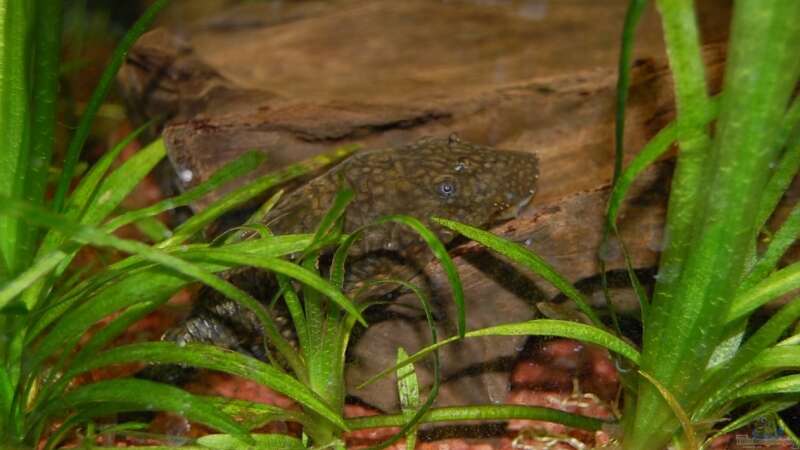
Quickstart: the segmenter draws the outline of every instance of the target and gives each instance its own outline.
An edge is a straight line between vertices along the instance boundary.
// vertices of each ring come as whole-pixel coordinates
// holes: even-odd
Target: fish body
[[[362,152],[352,156],[285,196],[263,221],[275,235],[312,233],[329,209],[337,192],[346,184],[355,195],[343,214],[344,232],[349,233],[373,223],[383,216],[401,214],[416,217],[435,232],[445,246],[455,239],[454,233],[432,222],[431,217],[441,217],[483,228],[514,216],[534,196],[538,174],[538,159],[530,153],[499,150],[466,142],[453,135],[443,139],[426,138],[402,147]],[[424,242],[410,227],[391,222],[364,228],[362,236],[350,249],[344,291],[351,294],[366,281],[383,278],[408,279],[417,274],[434,257]],[[189,318],[165,334],[163,339],[180,343],[193,342],[211,343],[264,358],[262,331],[254,314],[206,287],[201,292]],[[247,268],[226,272],[222,276],[265,303],[270,301],[275,292],[275,284],[265,272]],[[176,384],[186,377],[175,371],[165,371],[162,366],[151,366],[137,376]]]

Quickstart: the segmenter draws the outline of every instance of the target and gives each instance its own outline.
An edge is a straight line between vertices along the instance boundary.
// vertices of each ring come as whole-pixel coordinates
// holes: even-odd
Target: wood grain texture
[[[466,140],[494,147],[537,153],[540,163],[539,193],[522,217],[493,230],[533,249],[595,299],[599,268],[596,255],[612,172],[617,43],[626,1],[590,2],[514,2],[492,7],[469,1],[379,1],[285,2],[289,6],[276,10],[254,3],[198,25],[155,30],[144,36],[132,50],[118,79],[132,111],[141,119],[161,117],[157,127],[163,133],[172,165],[195,175],[184,188],[207,179],[211,173],[241,153],[254,148],[266,152],[267,160],[257,175],[343,144],[357,142],[368,148],[396,147],[426,136],[445,137],[454,131]],[[537,303],[558,299],[552,286],[469,243],[453,251],[466,290],[469,329],[531,318],[538,314]],[[361,380],[393,362],[397,344],[411,352],[428,342],[429,334],[412,297],[401,296],[388,311],[373,316],[373,324],[351,348],[348,381],[352,394],[382,409],[396,409],[393,378],[358,392],[351,388]],[[674,116],[672,82],[663,52],[657,14],[649,10],[643,18],[633,71],[625,138],[626,162]],[[438,405],[484,403],[505,400],[508,366],[524,343],[522,338],[494,338],[451,345],[442,353],[446,379]],[[647,171],[622,209],[621,230],[637,268],[651,268],[657,263],[671,164],[666,160]],[[700,2],[708,78],[713,92],[720,88],[725,54],[726,25],[729,1]],[[445,278],[435,263],[416,281],[429,289],[438,314],[441,337],[454,334],[453,310]],[[607,257],[609,270],[621,269],[620,251],[612,247]],[[636,314],[630,292],[618,291],[629,313]],[[232,185],[192,205],[200,210]],[[423,364],[418,368],[423,383],[430,383],[430,367]]]

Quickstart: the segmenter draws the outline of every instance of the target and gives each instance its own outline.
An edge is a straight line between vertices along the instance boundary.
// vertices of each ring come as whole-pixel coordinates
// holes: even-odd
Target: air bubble
[[[193,173],[190,169],[185,169],[180,171],[178,175],[181,181],[185,183],[188,183],[192,181],[193,177]]]

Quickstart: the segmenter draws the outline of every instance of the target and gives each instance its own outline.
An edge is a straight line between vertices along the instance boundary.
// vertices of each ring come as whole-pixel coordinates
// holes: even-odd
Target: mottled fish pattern
[[[345,182],[354,192],[354,197],[344,213],[344,232],[349,233],[386,215],[402,214],[414,216],[433,229],[446,246],[456,238],[452,232],[431,222],[429,217],[436,216],[455,220],[478,227],[485,227],[513,217],[534,196],[538,174],[538,161],[535,154],[501,150],[466,142],[453,135],[448,138],[427,138],[402,147],[362,152],[354,155],[284,197],[263,222],[276,235],[313,232],[331,205],[338,190]],[[345,292],[352,293],[362,282],[381,278],[410,279],[432,260],[433,255],[418,235],[404,224],[388,223],[367,228],[349,252]],[[203,288],[188,320],[165,333],[163,339],[178,342],[205,342],[252,354],[263,359],[262,331],[254,315],[211,289]],[[252,269],[238,269],[221,275],[263,302],[269,302],[275,292],[275,283],[265,273]],[[153,365],[137,376],[176,384],[186,378],[185,370],[176,371]]]

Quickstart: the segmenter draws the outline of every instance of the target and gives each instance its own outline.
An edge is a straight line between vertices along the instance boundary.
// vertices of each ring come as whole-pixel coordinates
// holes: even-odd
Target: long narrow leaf
[[[122,64],[130,48],[135,42],[150,26],[159,12],[168,4],[169,0],[156,0],[127,32],[117,46],[96,87],[82,116],[75,133],[68,147],[62,173],[54,195],[53,206],[53,211],[60,212],[64,205],[64,201],[82,149],[90,131],[92,123],[112,84],[117,72]]]
[[[81,223],[93,225],[98,223],[116,208],[119,204],[165,155],[164,141],[158,140],[143,149],[127,161],[104,180],[97,189],[98,193],[97,201],[91,204],[87,204],[81,219]],[[47,223],[40,224],[50,228],[39,250],[40,257],[57,250],[66,239],[64,234]],[[49,291],[51,280],[42,279],[23,294],[23,301],[28,308],[32,309],[38,305],[43,292]],[[64,253],[67,257],[61,264],[59,270],[64,270],[67,263],[80,247],[75,246],[70,248],[69,253]],[[49,217],[56,223],[62,221],[60,217],[51,214]]]
[[[91,318],[86,316],[70,316],[70,320],[64,324],[72,330],[66,333],[81,333],[92,323],[116,310],[127,307],[138,299],[150,298],[151,293],[163,288],[163,295],[167,295],[192,281],[181,274],[167,271],[158,266],[138,267],[148,262],[139,256],[132,256],[110,266],[107,270],[96,275],[76,286],[46,308],[35,312],[42,315],[32,322],[27,338],[29,342],[56,320],[64,317],[66,312],[80,299],[91,300],[95,295],[99,296],[92,306],[86,308],[86,313],[91,312]],[[307,246],[311,239],[310,235],[284,235],[232,244],[223,248],[243,254],[257,253],[264,256],[277,257],[300,251]],[[196,248],[189,246],[173,249],[169,252],[196,263],[209,272],[217,272],[231,268],[231,266],[210,262],[203,251],[208,247],[204,245]],[[95,292],[100,286],[109,291],[101,293]],[[120,274],[124,271],[132,271],[125,275]],[[115,297],[119,302],[108,301]],[[129,289],[129,294],[125,296],[125,289]],[[117,284],[124,283],[124,289]],[[74,326],[81,326],[80,331]],[[105,308],[100,307],[105,303]]]
[[[718,369],[716,374],[704,386],[703,392],[713,392],[721,383],[735,379],[739,371],[765,350],[777,342],[780,338],[800,317],[800,300],[796,299],[790,302],[774,315],[751,336],[747,340],[732,359]]]
[[[57,251],[49,254],[39,259],[30,267],[18,276],[4,285],[0,291],[0,311],[18,295],[42,277],[46,275],[56,268],[63,260],[67,256],[61,252]]]
[[[621,41],[621,49],[618,64],[617,92],[615,114],[615,159],[613,181],[615,185],[621,172],[624,150],[625,113],[630,84],[630,69],[633,50],[634,36],[644,8],[647,4],[647,0],[632,0],[629,4],[626,12]]]
[[[771,2],[772,8],[763,8],[762,1],[744,0],[738,2],[734,11],[730,49],[720,113],[710,160],[689,190],[678,190],[675,179],[670,196],[667,233],[670,248],[687,243],[679,259],[669,260],[663,255],[656,290],[644,335],[642,369],[654,377],[677,398],[684,407],[702,397],[698,383],[716,346],[723,337],[726,329],[725,316],[745,268],[757,226],[755,213],[772,163],[779,152],[774,147],[774,133],[778,131],[800,71],[794,44],[800,37],[800,24],[794,19],[800,12],[800,3],[787,1]],[[627,435],[632,450],[665,445],[678,425],[672,412],[655,388],[643,384],[638,399],[635,425]],[[679,33],[678,39],[697,41],[687,27],[696,28],[693,2],[688,0],[662,0],[662,14],[681,18],[681,28],[668,31],[668,19],[664,22],[667,41],[673,31]],[[687,70],[703,72],[699,51],[688,50],[688,54],[700,61],[699,65],[673,67],[677,88],[682,85],[678,75]],[[681,109],[679,100],[679,118],[687,112],[693,124],[698,123],[697,113],[706,109],[700,107]],[[692,94],[696,102],[707,103],[704,82],[701,91]],[[683,209],[672,200],[684,193],[688,202]],[[686,228],[674,229],[672,219],[688,220]],[[683,145],[679,166],[687,156]],[[666,4],[675,8],[667,12]]]
[[[5,1],[0,10],[0,34],[3,40],[0,46],[0,85],[3,89],[0,93],[0,123],[2,127],[0,138],[0,174],[0,195],[20,199],[26,198],[25,191],[26,179],[31,161],[26,158],[29,152],[32,113],[30,99],[32,87],[30,83],[32,48],[30,44],[34,36],[35,10],[35,2],[11,2]],[[0,255],[9,274],[17,273],[22,265],[20,259],[23,253],[28,253],[32,250],[20,248],[28,245],[23,224],[14,217],[0,217]]]
[[[693,429],[691,420],[676,398],[656,379],[640,369],[638,373],[656,388],[665,400],[679,421],[683,430],[688,449],[698,449],[698,442],[696,434]]]
[[[789,215],[779,229],[772,238],[766,250],[753,267],[744,279],[740,285],[739,290],[745,292],[750,289],[763,280],[776,268],[780,260],[788,249],[792,246],[800,234],[800,203],[794,207]],[[800,145],[797,150],[800,154]]]
[[[432,231],[416,218],[404,215],[391,215],[380,218],[375,223],[375,226],[389,222],[397,222],[412,228],[425,242],[441,265],[447,277],[452,291],[453,299],[457,309],[457,331],[459,336],[464,337],[466,330],[466,317],[464,296],[462,284],[456,268],[444,245]],[[441,223],[441,219],[434,218],[433,221]]]
[[[782,394],[787,394],[800,395],[800,374],[795,374],[769,380],[755,385],[746,387],[741,389],[736,393],[735,398],[743,398],[757,396],[764,396]]]
[[[800,168],[800,135],[797,129],[800,118],[800,97],[796,97],[784,118],[781,131],[776,134],[776,148],[786,145],[784,152],[764,190],[758,212],[758,224],[764,225],[773,212]]]
[[[275,368],[254,358],[207,344],[189,344],[182,346],[168,342],[148,342],[117,347],[98,354],[69,370],[64,377],[69,378],[86,371],[115,364],[134,362],[146,362],[152,364],[184,364],[228,373],[252,380],[289,397],[325,418],[345,431],[345,424],[339,415],[330,409],[319,397],[298,381]]]
[[[258,448],[274,450],[304,450],[306,449],[301,440],[287,435],[273,434],[252,434],[251,437]],[[206,435],[197,439],[197,443],[210,449],[219,450],[238,450],[242,449],[241,442],[237,440],[232,436],[223,435]]]
[[[110,149],[103,154],[103,155],[80,180],[70,196],[65,209],[65,215],[75,220],[79,220],[86,208],[96,200],[98,196],[98,191],[103,179],[122,151],[136,139],[142,132],[146,130],[150,123],[146,123],[127,135]]]
[[[467,333],[464,338],[499,336],[558,336],[596,344],[622,356],[638,366],[641,356],[637,350],[623,340],[604,330],[590,325],[566,321],[545,319],[538,319],[530,321],[495,326],[473,331]],[[443,340],[436,344],[425,347],[398,365],[384,370],[362,383],[359,388],[369,384],[390,373],[397,370],[399,366],[413,363],[428,355],[433,351],[458,340],[457,336]]]
[[[419,384],[413,364],[400,367],[397,371],[397,387],[399,395],[402,414],[408,422],[413,418],[415,410],[419,407],[420,401]],[[409,430],[406,434],[406,450],[413,450],[416,445],[416,427]],[[401,346],[397,351],[397,361],[398,363],[409,357]]]
[[[107,231],[112,231],[126,224],[140,220],[147,217],[151,217],[168,210],[187,205],[226,183],[236,179],[255,169],[264,161],[263,153],[253,151],[245,153],[240,157],[230,162],[213,174],[209,179],[195,187],[177,196],[163,200],[151,206],[117,216],[107,222],[104,226]]]
[[[215,260],[245,266],[252,266],[272,271],[286,275],[312,288],[327,297],[357,319],[362,325],[367,326],[366,322],[356,306],[342,293],[326,280],[310,270],[278,258],[262,257],[255,255],[245,255],[225,250],[209,249],[206,254]]]
[[[183,243],[221,215],[262,194],[267,190],[293,178],[309,173],[352,153],[360,147],[356,145],[349,145],[336,148],[330,152],[314,157],[306,161],[288,166],[278,171],[265,176],[254,182],[237,189],[214,202],[202,211],[192,217],[177,228],[171,238],[159,243],[159,248],[165,248]]]
[[[97,382],[81,386],[47,405],[41,412],[40,419],[67,409],[78,408],[103,402],[123,403],[131,406],[135,406],[145,410],[158,410],[174,412],[185,415],[189,419],[235,436],[241,441],[252,442],[246,430],[210,403],[199,397],[172,386],[143,380],[125,379],[116,379]]]
[[[453,230],[495,251],[528,268],[544,278],[551,283],[569,298],[574,301],[580,310],[597,326],[604,327],[602,322],[592,309],[585,297],[568,281],[556,272],[554,268],[530,250],[516,243],[507,241],[489,232],[457,222],[439,218],[433,218],[434,222]]]
[[[435,408],[428,412],[422,419],[422,423],[469,421],[502,421],[518,419],[536,420],[560,423],[572,427],[593,431],[601,429],[606,422],[592,418],[564,412],[559,410],[541,407],[514,405],[479,405],[475,406],[466,406]],[[361,417],[346,420],[350,430],[357,430],[384,427],[401,426],[406,422],[403,413],[393,415],[384,415]]]
[[[706,441],[703,448],[708,448],[712,441],[719,437],[737,430],[748,425],[762,417],[782,411],[795,405],[796,403],[792,401],[770,401],[764,403],[736,418],[711,436]]]
[[[240,289],[193,264],[135,241],[121,239],[103,232],[93,227],[84,226],[61,220],[58,216],[23,203],[10,201],[0,206],[0,214],[12,214],[24,217],[31,222],[58,229],[78,241],[82,241],[96,245],[111,247],[124,252],[137,254],[146,259],[165,266],[185,275],[203,282],[221,293],[253,311],[259,319],[265,332],[296,372],[301,372],[302,364],[286,341],[282,337],[272,319],[267,315],[259,302]],[[299,274],[304,282],[315,284],[330,292],[335,301],[340,301],[344,306],[350,302],[340,293],[331,287],[322,279],[301,271],[295,270],[296,266],[274,258],[267,261],[278,271],[284,270],[290,275]],[[226,258],[243,265],[248,265],[247,255],[233,255],[217,252],[216,258]],[[40,362],[45,355],[40,354],[34,359]],[[354,311],[357,317],[364,322],[358,311]],[[352,305],[348,305],[352,311]]]
[[[731,323],[746,316],[770,301],[775,299],[800,287],[800,262],[790,265],[774,273],[755,286],[737,296],[726,316],[727,323]]]
[[[30,73],[32,80],[31,100],[30,147],[25,157],[28,161],[28,173],[26,174],[25,199],[35,204],[44,204],[46,187],[55,141],[56,116],[59,82],[59,68],[61,54],[62,2],[53,2],[41,1],[36,4],[36,13],[34,19],[33,62]],[[20,257],[21,267],[26,267],[36,254],[35,246],[42,230],[26,226],[23,236],[24,242],[16,243],[21,250]]]
[[[609,227],[616,228],[616,222],[619,210],[630,187],[639,175],[648,167],[669,150],[670,146],[678,139],[678,128],[676,123],[670,123],[656,134],[634,158],[625,169],[616,182],[610,195],[607,216]],[[709,108],[702,117],[702,121],[697,125],[704,127],[719,114],[719,97],[713,97],[708,104]]]

